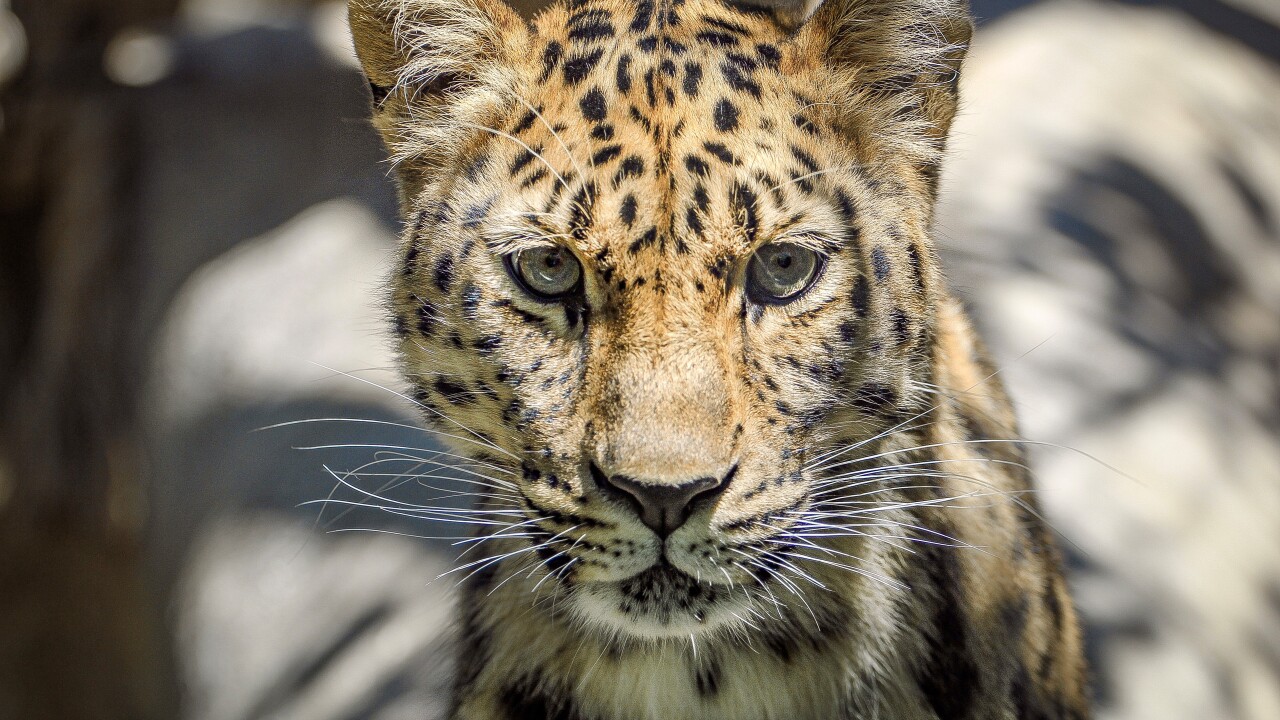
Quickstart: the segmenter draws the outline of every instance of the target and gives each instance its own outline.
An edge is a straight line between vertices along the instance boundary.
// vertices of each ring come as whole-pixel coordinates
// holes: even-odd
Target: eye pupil
[[[780,254],[775,257],[775,264],[781,269],[788,269],[791,265],[793,260],[791,256],[787,254]]]

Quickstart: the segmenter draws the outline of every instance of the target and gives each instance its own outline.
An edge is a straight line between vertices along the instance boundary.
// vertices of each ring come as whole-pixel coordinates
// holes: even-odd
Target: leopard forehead
[[[745,13],[729,5],[701,0],[664,4],[613,0],[556,5],[534,20],[510,100],[485,115],[446,183],[429,185],[417,201],[422,208],[463,213],[465,224],[482,230],[492,249],[506,253],[528,239],[555,238],[623,277],[636,265],[631,256],[694,256],[687,262],[667,262],[662,270],[672,277],[706,270],[721,276],[729,262],[766,241],[783,237],[814,243],[847,242],[865,225],[878,235],[899,235],[915,221],[899,211],[911,206],[907,185],[888,161],[861,147],[823,81],[823,70],[769,13]]]
[[[513,127],[528,134],[530,149],[520,153],[504,168],[532,205],[539,190],[547,194],[543,208],[554,207],[558,188],[550,164],[533,157],[562,149],[572,163],[563,174],[582,174],[588,179],[569,222],[598,225],[597,244],[604,236],[633,254],[648,247],[680,254],[717,245],[742,252],[765,235],[812,225],[835,228],[833,197],[812,198],[817,176],[851,166],[849,156],[822,147],[821,115],[806,76],[782,67],[797,65],[776,22],[695,3],[658,7],[643,1],[637,4],[586,4],[548,13],[540,18],[537,74],[529,86],[531,106]],[[839,189],[836,205],[850,209],[849,190]]]

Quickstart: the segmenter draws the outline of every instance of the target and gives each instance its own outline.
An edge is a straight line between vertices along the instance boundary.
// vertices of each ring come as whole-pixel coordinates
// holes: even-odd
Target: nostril
[[[665,537],[683,524],[690,513],[693,505],[722,493],[737,470],[736,465],[720,478],[705,477],[681,483],[663,482],[649,482],[623,475],[608,475],[592,462],[590,469],[592,477],[603,493],[624,499],[635,506],[642,521],[661,537]]]

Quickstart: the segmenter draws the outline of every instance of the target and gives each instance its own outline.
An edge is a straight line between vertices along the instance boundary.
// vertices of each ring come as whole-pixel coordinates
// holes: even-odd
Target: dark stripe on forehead
[[[650,0],[643,0],[637,4],[635,15],[628,28],[633,32],[642,32],[649,29],[652,22],[654,7],[654,3]]]
[[[758,198],[754,190],[742,182],[736,182],[730,192],[729,201],[734,220],[740,223],[746,232],[749,242],[755,241],[759,226]]]
[[[563,47],[557,41],[550,41],[543,53],[543,70],[538,83],[544,83],[554,71],[558,65],[563,55]]]
[[[607,11],[596,9],[579,12],[570,17],[568,24],[570,31],[568,35],[569,40],[575,42],[591,42],[611,38],[615,35],[614,27],[609,21],[611,17]]]

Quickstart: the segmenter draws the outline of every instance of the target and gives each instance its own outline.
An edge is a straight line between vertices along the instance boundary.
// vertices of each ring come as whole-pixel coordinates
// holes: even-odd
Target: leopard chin
[[[644,642],[677,639],[687,642],[689,638],[721,632],[729,626],[743,624],[748,605],[745,588],[701,581],[666,561],[662,561],[626,579],[582,584],[575,593],[573,614],[586,627],[619,639]]]

